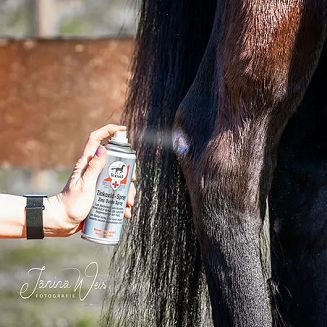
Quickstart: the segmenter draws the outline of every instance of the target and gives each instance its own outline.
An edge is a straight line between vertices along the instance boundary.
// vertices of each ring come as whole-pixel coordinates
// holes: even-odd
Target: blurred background
[[[74,164],[79,157],[90,132],[108,123],[118,123],[126,96],[138,17],[139,1],[133,0],[0,0],[0,192],[21,195],[27,193],[37,193],[56,194],[63,188]],[[77,279],[64,268],[76,268],[83,274],[88,264],[94,261],[98,263],[99,272],[96,280],[107,282],[107,271],[113,248],[84,241],[79,234],[65,239],[23,240],[0,240],[1,263],[0,268],[0,326],[96,326],[100,314],[104,289],[92,289],[83,302],[78,296],[67,298],[39,298],[34,295],[27,299],[21,299],[20,292],[22,285],[28,281],[31,286],[35,281],[35,274],[27,274],[28,269],[45,267],[42,278],[49,281],[69,279],[72,283]],[[68,292],[48,287],[44,289],[44,294],[64,293]],[[82,291],[86,292],[89,286],[86,277]]]

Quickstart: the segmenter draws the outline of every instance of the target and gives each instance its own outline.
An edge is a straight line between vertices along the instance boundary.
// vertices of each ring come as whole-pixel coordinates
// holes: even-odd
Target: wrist
[[[44,216],[43,221],[44,235],[47,237],[62,237],[69,236],[73,234],[77,231],[78,227],[76,224],[72,223],[67,214],[64,204],[62,200],[62,195],[60,192],[58,195],[52,196],[44,199]]]

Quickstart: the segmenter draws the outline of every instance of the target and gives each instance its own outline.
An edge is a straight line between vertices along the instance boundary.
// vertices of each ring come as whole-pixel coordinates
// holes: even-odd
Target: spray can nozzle
[[[111,139],[111,141],[119,143],[123,143],[128,144],[127,132],[125,131],[116,131]]]

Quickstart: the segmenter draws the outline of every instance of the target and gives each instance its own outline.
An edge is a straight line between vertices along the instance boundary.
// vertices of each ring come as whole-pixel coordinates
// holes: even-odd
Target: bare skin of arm
[[[114,132],[126,130],[126,126],[121,126],[109,124],[91,133],[82,155],[76,164],[70,177],[65,187],[59,194],[44,199],[43,222],[44,233],[45,237],[63,237],[71,235],[82,229],[83,222],[91,208],[95,194],[95,189],[97,178],[105,164],[105,149],[100,144],[100,142],[111,137]],[[0,238],[26,238],[26,219],[25,214],[26,198],[22,196],[11,195],[7,194],[0,194]],[[125,211],[125,217],[130,219],[136,191],[134,186],[135,176],[135,169],[132,181],[128,196],[127,205]]]

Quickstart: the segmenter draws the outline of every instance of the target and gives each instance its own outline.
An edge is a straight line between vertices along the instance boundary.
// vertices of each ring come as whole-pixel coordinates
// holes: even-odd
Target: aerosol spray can
[[[105,146],[107,153],[107,158],[105,166],[98,178],[96,188],[96,195],[90,212],[85,221],[81,237],[90,241],[103,244],[116,245],[119,241],[121,235],[124,219],[124,215],[128,193],[131,182],[136,156],[134,151],[128,142],[126,131],[117,131]]]

